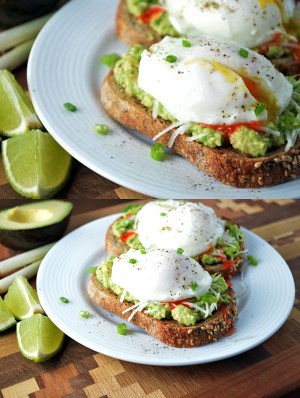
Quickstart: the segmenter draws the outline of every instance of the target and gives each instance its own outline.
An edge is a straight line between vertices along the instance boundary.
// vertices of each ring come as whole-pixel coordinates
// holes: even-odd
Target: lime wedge
[[[0,134],[9,137],[21,134],[30,129],[41,128],[42,126],[34,110],[32,103],[14,77],[8,70],[0,70]]]
[[[2,152],[4,168],[9,182],[16,191],[23,196],[34,199],[44,199],[52,196],[61,189],[67,180],[70,172],[72,160],[71,156],[60,146],[56,142],[50,135],[39,130],[32,130],[18,136],[8,139],[2,143]]]
[[[2,298],[0,296],[0,332],[1,332],[7,329],[16,324],[16,321],[13,315],[6,305]]]
[[[25,277],[20,275],[15,278],[13,282],[4,298],[4,302],[15,318],[20,320],[31,317],[34,313],[42,313],[44,312],[40,304],[39,299],[37,293],[34,288],[30,285]]]
[[[23,356],[37,363],[45,361],[57,353],[62,347],[64,336],[63,332],[58,329],[48,317],[37,313],[30,318],[22,321],[17,324],[17,340],[19,348]]]

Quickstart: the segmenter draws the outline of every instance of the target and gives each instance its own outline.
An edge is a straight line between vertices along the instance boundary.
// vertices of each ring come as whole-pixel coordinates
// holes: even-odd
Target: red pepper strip
[[[131,218],[132,216],[132,214],[130,213],[128,213],[124,216],[127,218]]]
[[[166,302],[162,303],[164,305],[168,304],[171,310],[175,309],[178,305],[183,305],[188,308],[191,309],[192,309],[194,308],[187,303],[188,300],[180,300],[176,301]]]
[[[229,139],[231,135],[235,132],[237,128],[244,126],[245,126],[258,132],[261,130],[262,126],[262,122],[260,121],[254,121],[250,122],[247,122],[231,124],[232,125],[214,124],[210,124],[200,123],[201,126],[207,127],[216,130],[220,131],[226,135],[227,135]]]
[[[130,231],[126,232],[122,235],[121,236],[119,239],[119,240],[124,243],[130,238],[134,236],[137,233],[133,231]]]
[[[266,52],[269,46],[273,44],[279,44],[281,41],[281,34],[280,32],[276,32],[273,37],[268,41],[260,46],[259,47],[260,52]]]
[[[226,282],[229,287],[232,287],[232,283],[229,278],[225,280],[227,281]]]
[[[149,24],[151,21],[159,16],[164,12],[164,8],[159,6],[154,6],[156,7],[149,7],[139,18],[140,21],[145,24]]]
[[[300,62],[300,46],[298,47],[293,48],[292,52],[293,54],[293,58],[294,56],[295,61]]]
[[[233,260],[229,260],[224,262],[221,264],[222,269],[226,270],[230,270],[233,266],[234,265],[234,261]]]

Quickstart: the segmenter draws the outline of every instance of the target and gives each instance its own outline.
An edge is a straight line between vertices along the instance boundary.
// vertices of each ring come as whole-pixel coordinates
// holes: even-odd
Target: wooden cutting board
[[[10,398],[27,397],[70,397],[134,398],[143,397],[148,398],[217,397],[293,397],[300,396],[300,230],[300,201],[288,200],[249,201],[213,200],[203,202],[212,206],[220,216],[231,218],[250,229],[273,245],[287,261],[295,279],[297,293],[294,307],[289,318],[277,333],[261,345],[238,356],[214,363],[183,367],[160,367],[135,364],[111,358],[84,347],[68,338],[62,351],[52,359],[42,364],[36,364],[22,357],[18,350],[14,329],[0,335],[0,397]],[[95,202],[81,200],[75,203],[75,212],[71,220],[69,230],[99,217],[119,211],[124,207],[124,203],[110,207],[97,208]],[[15,254],[0,245],[0,259]],[[101,206],[109,205],[110,201],[102,201]]]

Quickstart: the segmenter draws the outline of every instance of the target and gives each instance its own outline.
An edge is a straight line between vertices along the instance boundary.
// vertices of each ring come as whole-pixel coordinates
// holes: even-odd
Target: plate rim
[[[230,352],[224,353],[217,357],[207,358],[204,360],[193,358],[181,360],[175,355],[173,359],[168,358],[164,359],[161,356],[153,357],[142,356],[137,359],[137,354],[126,353],[126,355],[120,355],[112,349],[102,346],[100,350],[95,348],[95,344],[89,341],[88,336],[83,336],[75,332],[73,333],[72,327],[67,325],[60,317],[55,315],[55,308],[51,307],[41,292],[40,288],[42,284],[43,273],[47,263],[51,258],[52,254],[64,246],[65,239],[72,241],[77,234],[98,224],[107,228],[113,220],[117,218],[119,213],[99,218],[89,222],[79,227],[68,234],[52,247],[42,262],[37,277],[37,290],[41,303],[49,317],[63,332],[75,341],[92,350],[117,359],[145,365],[162,366],[184,366],[195,365],[219,361],[235,356],[248,351],[261,344],[277,332],[287,320],[293,308],[295,295],[295,282],[289,266],[281,255],[266,241],[262,238],[246,228],[241,228],[253,239],[259,239],[262,243],[266,244],[275,252],[278,257],[284,264],[286,268],[286,273],[289,280],[290,288],[289,306],[285,310],[285,316],[277,322],[276,327],[271,330],[265,335],[251,342],[246,347],[242,347],[238,350],[234,350],[234,353]],[[183,350],[188,351],[189,349],[169,347],[178,350]]]

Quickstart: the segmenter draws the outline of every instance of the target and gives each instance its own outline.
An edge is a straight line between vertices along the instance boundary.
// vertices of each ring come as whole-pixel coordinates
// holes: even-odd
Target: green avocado
[[[54,241],[60,238],[63,234],[68,224],[70,216],[73,206],[71,202],[56,200],[49,200],[47,201],[39,201],[10,208],[0,211],[0,241],[3,245],[16,250],[26,250],[35,248]]]

